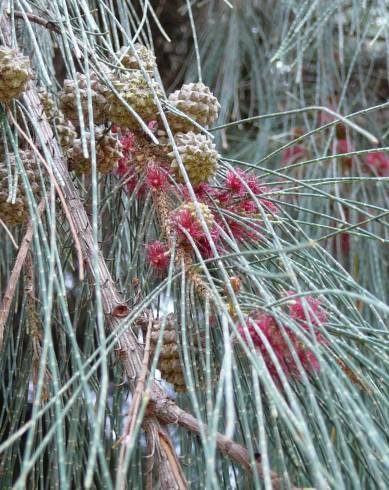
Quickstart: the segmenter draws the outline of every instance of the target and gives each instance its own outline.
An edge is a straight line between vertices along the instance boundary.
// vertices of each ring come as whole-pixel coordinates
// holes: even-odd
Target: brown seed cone
[[[59,116],[53,118],[53,123],[57,134],[58,140],[63,151],[67,151],[73,146],[75,141],[77,137],[77,133],[71,121],[65,119],[60,112]]]
[[[16,48],[9,48],[2,46],[0,49],[0,102],[6,103],[11,101],[12,99],[17,98],[26,90],[27,83],[32,77],[29,58],[25,56]]]
[[[97,170],[103,174],[109,174],[117,165],[119,159],[123,157],[121,150],[121,144],[110,132],[104,133],[104,129],[96,128],[95,132],[96,150],[96,160]],[[74,171],[79,174],[83,174],[90,175],[92,170],[92,163],[90,157],[86,158],[83,154],[82,143],[80,139],[76,139],[68,152],[68,163],[69,169]],[[88,132],[86,136],[88,149],[90,148],[90,135]]]
[[[145,79],[141,71],[137,70],[133,72],[125,74],[117,80],[112,83],[120,96],[146,123],[152,120],[156,120],[158,115],[158,111],[153,94]],[[112,122],[123,128],[139,129],[140,125],[131,113],[114,93],[110,93],[108,97],[109,104],[109,115]],[[152,83],[158,97],[162,97],[162,91],[154,80]]]
[[[207,182],[215,176],[218,168],[218,161],[220,156],[216,150],[215,146],[209,138],[203,134],[197,134],[192,131],[187,133],[177,133],[175,136],[175,141],[185,169],[192,184],[199,184],[203,182]],[[172,160],[171,166],[181,181],[182,179],[179,164],[171,147],[169,155]]]
[[[122,66],[127,69],[139,70],[140,68],[139,64],[134,54],[134,50],[140,59],[143,67],[147,71],[153,71],[156,66],[156,59],[152,52],[147,48],[139,43],[134,43],[134,49],[130,47],[122,47],[117,54],[119,61],[118,66]]]
[[[59,112],[57,108],[54,100],[50,93],[44,88],[43,87],[39,89],[39,97],[45,113],[48,120],[50,121],[55,117],[57,116],[58,112]]]
[[[168,147],[166,146],[154,144],[142,131],[135,131],[136,136],[133,149],[131,151],[131,162],[135,167],[136,172],[144,172],[149,165],[156,162],[169,164],[169,159],[167,155],[168,151]]]
[[[179,351],[179,344],[175,327],[174,322],[172,318],[168,318],[164,331],[162,348],[161,349],[157,368],[161,371],[161,376],[170,383],[173,384],[176,392],[184,392],[187,390],[184,377]],[[152,327],[151,338],[151,348],[154,353],[160,334],[160,330],[161,326],[160,322],[155,322]]]
[[[67,151],[73,146],[74,142],[77,137],[77,133],[73,124],[70,120],[66,120],[62,112],[57,108],[53,98],[44,87],[39,92],[40,99],[46,116],[53,126],[57,136],[58,140],[63,151]]]
[[[77,108],[76,83],[78,87],[84,120],[87,124],[88,120],[88,87],[87,78],[84,74],[76,73],[76,81],[67,78],[64,82],[63,88],[59,95],[60,103],[60,109],[68,120],[70,120],[77,128],[79,125],[79,116]],[[107,101],[106,97],[108,92],[106,87],[101,83],[93,73],[90,78],[92,106],[93,108],[93,115],[95,124],[104,124],[107,120]]]
[[[28,203],[21,175],[18,175],[15,202],[12,202],[12,196],[10,193],[9,179],[12,179],[11,184],[12,192],[14,192],[16,163],[15,154],[9,155],[9,161],[11,168],[11,173],[9,174],[6,162],[0,162],[0,218],[6,225],[13,226],[27,222],[29,214],[28,209]],[[19,151],[19,155],[30,183],[33,194],[39,194],[39,186],[34,169],[35,163],[33,153],[29,151]]]
[[[181,89],[176,91],[169,95],[168,100],[169,104],[188,116],[202,126],[207,127],[213,124],[217,118],[219,113],[220,105],[216,98],[207,86],[200,82],[196,83],[191,83],[183,85]],[[183,132],[192,131],[199,132],[199,128],[195,127],[188,119],[169,111],[168,116],[169,123],[173,132]]]

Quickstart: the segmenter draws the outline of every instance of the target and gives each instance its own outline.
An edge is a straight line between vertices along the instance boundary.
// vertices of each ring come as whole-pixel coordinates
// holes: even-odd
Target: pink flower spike
[[[235,172],[231,171],[227,171],[225,186],[230,192],[236,195],[243,196],[247,191],[246,187],[244,186],[243,181],[246,181],[244,172],[238,168]]]
[[[251,318],[247,325],[246,331],[243,325],[238,325],[238,331],[246,342],[249,344],[246,332],[247,331],[254,345],[261,353],[263,359],[271,375],[276,381],[280,381],[279,375],[275,364],[269,351],[269,346],[272,352],[272,355],[276,357],[279,366],[287,377],[299,378],[301,375],[301,370],[295,359],[296,355],[300,361],[302,366],[308,373],[320,369],[319,361],[314,354],[302,343],[300,338],[289,328],[280,324],[269,314],[262,313],[255,318]],[[269,345],[266,346],[263,337],[264,337]],[[321,337],[317,337],[318,342],[322,341]],[[258,333],[262,332],[262,336]],[[294,352],[293,356],[291,348]]]
[[[168,268],[170,260],[170,252],[166,244],[159,241],[156,241],[147,245],[146,244],[147,256],[148,260],[152,266],[160,271],[166,270]]]
[[[205,259],[213,257],[214,255],[209,242],[207,238],[205,236],[204,238],[199,240],[197,244],[197,245],[202,256]],[[215,228],[212,228],[210,231],[211,236],[215,244],[217,249],[219,249],[218,243],[220,239],[220,235],[219,231]]]
[[[136,144],[136,135],[135,133],[131,131],[127,131],[120,139],[120,143],[121,143],[124,154],[128,157],[128,153],[132,151],[134,151]]]

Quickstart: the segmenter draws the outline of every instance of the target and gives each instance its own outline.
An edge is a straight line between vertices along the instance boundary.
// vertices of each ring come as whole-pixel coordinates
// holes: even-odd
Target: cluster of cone
[[[26,222],[29,215],[27,193],[38,194],[39,187],[35,170],[35,160],[32,152],[20,150],[16,153],[6,154],[3,141],[0,148],[0,219],[8,226],[18,225]],[[0,103],[7,104],[18,98],[26,91],[28,82],[32,77],[29,59],[16,48],[8,48],[3,45],[0,49]],[[23,172],[25,177],[29,182],[29,186],[23,184]]]
[[[59,107],[55,112],[78,132],[82,123],[87,126],[90,108],[92,108],[94,122],[100,130],[99,139],[96,135],[96,146],[101,148],[96,157],[97,170],[103,173],[109,173],[119,165],[120,159],[130,161],[119,140],[128,138],[132,134],[136,135],[137,143],[130,156],[137,164],[136,172],[140,170],[142,162],[148,162],[156,156],[168,163],[179,178],[183,178],[180,165],[181,161],[191,182],[195,184],[207,181],[215,175],[219,156],[210,138],[201,133],[201,126],[208,127],[217,119],[219,108],[219,104],[208,88],[203,83],[192,83],[185,85],[165,99],[161,88],[154,76],[156,72],[156,63],[154,55],[146,47],[137,43],[131,47],[122,48],[111,63],[115,66],[112,70],[102,69],[100,79],[93,72],[88,78],[83,74],[77,73],[74,79],[65,80],[59,96]],[[160,129],[157,134],[161,145],[153,145],[142,130],[142,122],[158,121],[162,128],[158,103],[159,99],[164,104],[169,125],[174,135],[175,145],[169,145],[165,132]],[[78,138],[73,138],[72,144],[63,149],[67,152],[70,169],[80,173],[88,174],[91,170],[91,160],[80,157],[83,152],[82,141]],[[104,129],[109,124],[113,124],[116,134]],[[62,132],[64,124],[61,124],[58,133]],[[91,140],[87,134],[87,143]]]
[[[186,385],[181,365],[180,352],[177,331],[172,316],[168,317],[163,333],[161,349],[159,355],[158,368],[160,371],[163,378],[174,386],[176,392],[186,392]],[[161,333],[161,322],[155,322],[152,326],[151,339],[151,351],[155,352]]]

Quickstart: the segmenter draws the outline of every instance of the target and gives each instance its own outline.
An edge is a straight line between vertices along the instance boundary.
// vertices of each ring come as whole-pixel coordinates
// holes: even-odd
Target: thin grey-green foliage
[[[227,154],[216,181],[221,187],[223,175],[239,166],[255,169],[269,186],[265,197],[281,207],[277,216],[268,216],[259,200],[255,200],[262,222],[259,230],[237,215],[233,217],[251,234],[241,242],[225,229],[220,231],[229,250],[212,249],[216,257],[205,261],[192,240],[196,264],[211,293],[212,304],[198,297],[185,270],[174,270],[174,258],[170,263],[167,281],[157,277],[145,259],[144,245],[160,234],[150,195],[138,199],[140,184],[130,195],[121,190],[115,177],[97,178],[94,137],[87,149],[92,158],[92,185],[79,188],[85,199],[89,190],[94,243],[93,260],[97,266],[97,246],[101,246],[120,290],[132,302],[137,292],[131,279],[138,278],[141,297],[118,332],[105,333],[99,282],[79,284],[77,266],[67,225],[48,180],[42,180],[46,209],[41,219],[19,158],[17,177],[24,181],[34,228],[33,255],[37,279],[37,307],[41,323],[41,352],[34,400],[31,396],[31,335],[21,279],[7,325],[5,347],[1,354],[0,462],[0,486],[19,488],[43,484],[50,488],[114,488],[119,449],[115,444],[122,434],[128,389],[122,368],[114,356],[119,332],[131,327],[137,315],[149,307],[174,308],[182,344],[182,360],[189,393],[177,397],[178,403],[210,427],[197,438],[176,429],[172,435],[191,488],[271,488],[270,469],[283,476],[285,484],[319,488],[386,488],[387,484],[388,350],[388,256],[381,243],[387,243],[387,181],[366,176],[358,162],[372,147],[363,136],[357,138],[357,150],[345,154],[354,158],[352,175],[343,176],[337,163],[346,155],[332,150],[326,139],[331,127],[317,132],[314,116],[289,113],[311,105],[328,105],[328,96],[342,90],[342,106],[335,109],[342,115],[359,112],[357,124],[379,138],[381,147],[387,148],[385,120],[378,116],[373,129],[368,123],[368,108],[379,104],[367,90],[367,80],[356,73],[360,99],[350,94],[349,84],[356,71],[340,73],[320,52],[320,43],[334,43],[333,12],[344,12],[350,30],[344,43],[344,62],[358,65],[364,24],[377,12],[360,2],[331,2],[321,11],[319,2],[254,2],[237,2],[232,10],[221,2],[209,2],[214,15],[197,27],[203,80],[216,90],[223,108],[219,125],[252,116],[277,113],[252,126],[226,127],[219,141]],[[127,44],[137,36],[151,45],[148,25],[156,20],[150,2],[128,2],[115,8],[114,2],[76,0],[49,3],[41,0],[13,2],[15,10],[28,11],[53,18],[62,35],[51,34],[25,19],[16,26],[23,31],[24,49],[32,55],[39,82],[56,84],[54,67],[42,61],[52,56],[54,36],[71,78],[77,70],[73,54],[85,52],[80,60],[83,72],[97,71],[105,79],[100,66],[113,57],[124,37]],[[299,382],[287,379],[264,337],[263,341],[278,370],[280,383],[275,382],[252,343],[245,343],[226,307],[224,287],[230,275],[242,277],[243,291],[238,297],[229,289],[240,324],[256,307],[269,312],[299,336],[320,361],[321,370],[309,380],[302,368]],[[284,310],[284,292],[293,289],[296,297],[319,296],[331,317],[321,332],[328,342],[321,346],[309,332],[302,332]],[[225,432],[247,447],[252,464],[259,452],[265,473],[264,482],[256,475],[249,483],[242,469],[216,451],[215,432]],[[131,488],[142,488],[146,451],[139,434],[144,404],[121,473]],[[297,164],[281,167],[279,157],[295,125],[304,127],[305,138],[312,156]],[[349,256],[335,259],[329,236],[340,225],[353,232]],[[1,243],[0,290],[5,288],[16,255],[12,243],[6,236]],[[88,116],[84,121],[78,96],[81,132],[93,128],[93,110],[89,99]],[[39,121],[31,121],[49,166],[54,164],[39,132]],[[229,217],[214,201],[211,210],[222,224]],[[353,383],[336,361],[343,360],[361,383]],[[317,77],[311,88],[303,76],[313,71]],[[16,129],[8,126],[9,142],[17,141]],[[151,368],[150,383],[161,347],[159,342]],[[41,402],[39,394],[48,388],[50,399]],[[342,186],[352,183],[352,193],[343,193]],[[189,67],[186,76],[191,81],[197,78]],[[13,234],[18,243],[23,235],[21,229]],[[215,29],[215,19],[219,13],[221,21]],[[195,23],[197,3],[192,4]],[[274,141],[270,136],[288,134]],[[359,48],[350,56],[346,49]],[[267,18],[270,5],[274,17]]]

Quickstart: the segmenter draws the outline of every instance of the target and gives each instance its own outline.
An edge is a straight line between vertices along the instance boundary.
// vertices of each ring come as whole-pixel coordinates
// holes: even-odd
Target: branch
[[[24,19],[26,16],[29,20],[29,21],[54,32],[58,34],[62,33],[61,32],[60,30],[53,21],[50,21],[36,15],[30,13],[26,13],[19,11],[14,11],[13,15],[14,15],[15,18]],[[10,15],[10,12],[8,12],[8,15]]]
[[[29,249],[30,248],[33,232],[32,220],[29,221],[26,233],[23,239],[16,258],[14,267],[8,282],[3,298],[0,310],[0,351],[2,350],[4,335],[5,324],[7,320],[10,308],[18,280]],[[43,199],[38,206],[38,213],[41,214],[45,205]]]

